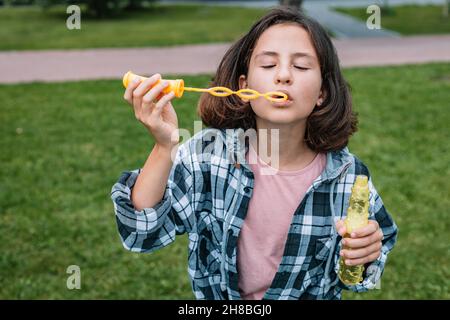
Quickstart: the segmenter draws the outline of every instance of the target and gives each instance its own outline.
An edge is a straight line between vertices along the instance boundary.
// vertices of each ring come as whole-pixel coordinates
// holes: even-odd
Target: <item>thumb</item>
[[[341,237],[345,237],[344,236],[346,233],[346,228],[345,224],[343,220],[338,220],[336,223],[336,229],[338,233]]]

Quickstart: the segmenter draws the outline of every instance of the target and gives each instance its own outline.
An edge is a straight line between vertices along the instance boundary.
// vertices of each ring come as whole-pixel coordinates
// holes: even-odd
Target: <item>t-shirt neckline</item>
[[[283,170],[277,169],[271,166],[262,160],[259,156],[256,151],[253,147],[251,143],[249,143],[249,160],[252,155],[257,158],[257,163],[248,163],[251,165],[260,167],[265,168],[268,170],[273,170],[275,175],[288,175],[290,176],[299,175],[303,174],[311,169],[316,163],[316,162],[320,160],[320,156],[319,158],[320,153],[317,153],[313,160],[305,167],[301,169],[297,170]]]

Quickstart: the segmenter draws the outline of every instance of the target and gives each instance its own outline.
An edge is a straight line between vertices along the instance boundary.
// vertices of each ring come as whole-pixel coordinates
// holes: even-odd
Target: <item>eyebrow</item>
[[[255,58],[255,59],[261,56],[265,55],[278,57],[279,55],[277,52],[273,51],[262,51],[262,52],[256,55]],[[290,55],[293,57],[304,57],[314,59],[314,56],[311,55],[305,52],[296,52]]]

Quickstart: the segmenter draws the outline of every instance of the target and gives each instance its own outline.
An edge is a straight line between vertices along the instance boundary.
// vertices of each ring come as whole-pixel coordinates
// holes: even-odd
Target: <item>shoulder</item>
[[[189,154],[198,156],[207,154],[209,155],[213,154],[220,155],[225,151],[232,148],[235,143],[236,137],[236,133],[235,129],[219,129],[215,128],[207,127],[195,133],[184,142],[180,147],[182,147],[184,153],[189,153]]]
[[[354,154],[353,154],[349,152],[349,154],[352,160],[352,164],[349,173],[353,174],[350,177],[352,182],[358,174],[359,175],[364,175],[368,177],[369,188],[370,192],[370,204],[372,207],[375,206],[375,201],[377,201],[381,200],[377,190],[376,189],[374,185],[373,178],[368,167],[363,161],[363,160]]]
[[[365,175],[369,178],[371,177],[370,175],[370,171],[368,167],[363,161],[362,159],[355,154],[349,151],[348,147],[346,147],[338,151],[339,156],[347,161],[351,163],[350,166],[349,171],[355,175]]]
[[[190,145],[191,144],[199,144],[204,148],[205,148],[212,143],[217,142],[225,141],[226,139],[226,133],[225,129],[220,129],[207,127],[194,134],[189,140]]]
[[[233,145],[234,134],[230,131],[226,132],[225,129],[210,128],[208,127],[197,132],[190,136],[185,134],[183,137],[184,143],[179,144],[177,153],[174,162],[180,163],[184,163],[193,169],[197,168],[200,164],[204,169],[204,164],[209,164],[216,161],[221,162],[221,158],[227,158],[228,151],[233,149],[232,145]]]
[[[360,175],[365,175],[370,178],[370,172],[368,167],[367,166],[358,156],[354,155],[353,154],[354,164],[354,170],[355,174]]]

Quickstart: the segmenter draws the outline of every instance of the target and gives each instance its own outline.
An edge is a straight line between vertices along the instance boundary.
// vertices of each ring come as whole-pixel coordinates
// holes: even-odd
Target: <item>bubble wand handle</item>
[[[170,93],[172,90],[175,94],[175,97],[180,98],[181,98],[184,92],[184,80],[182,79],[177,79],[175,80],[165,80],[169,82],[169,85],[165,88],[163,89],[163,93],[166,94]],[[122,81],[125,88],[127,88],[128,84],[136,78],[138,78],[141,82],[149,78],[145,77],[132,73],[134,72],[128,71],[123,77]],[[166,79],[160,79],[153,85],[156,85]]]

